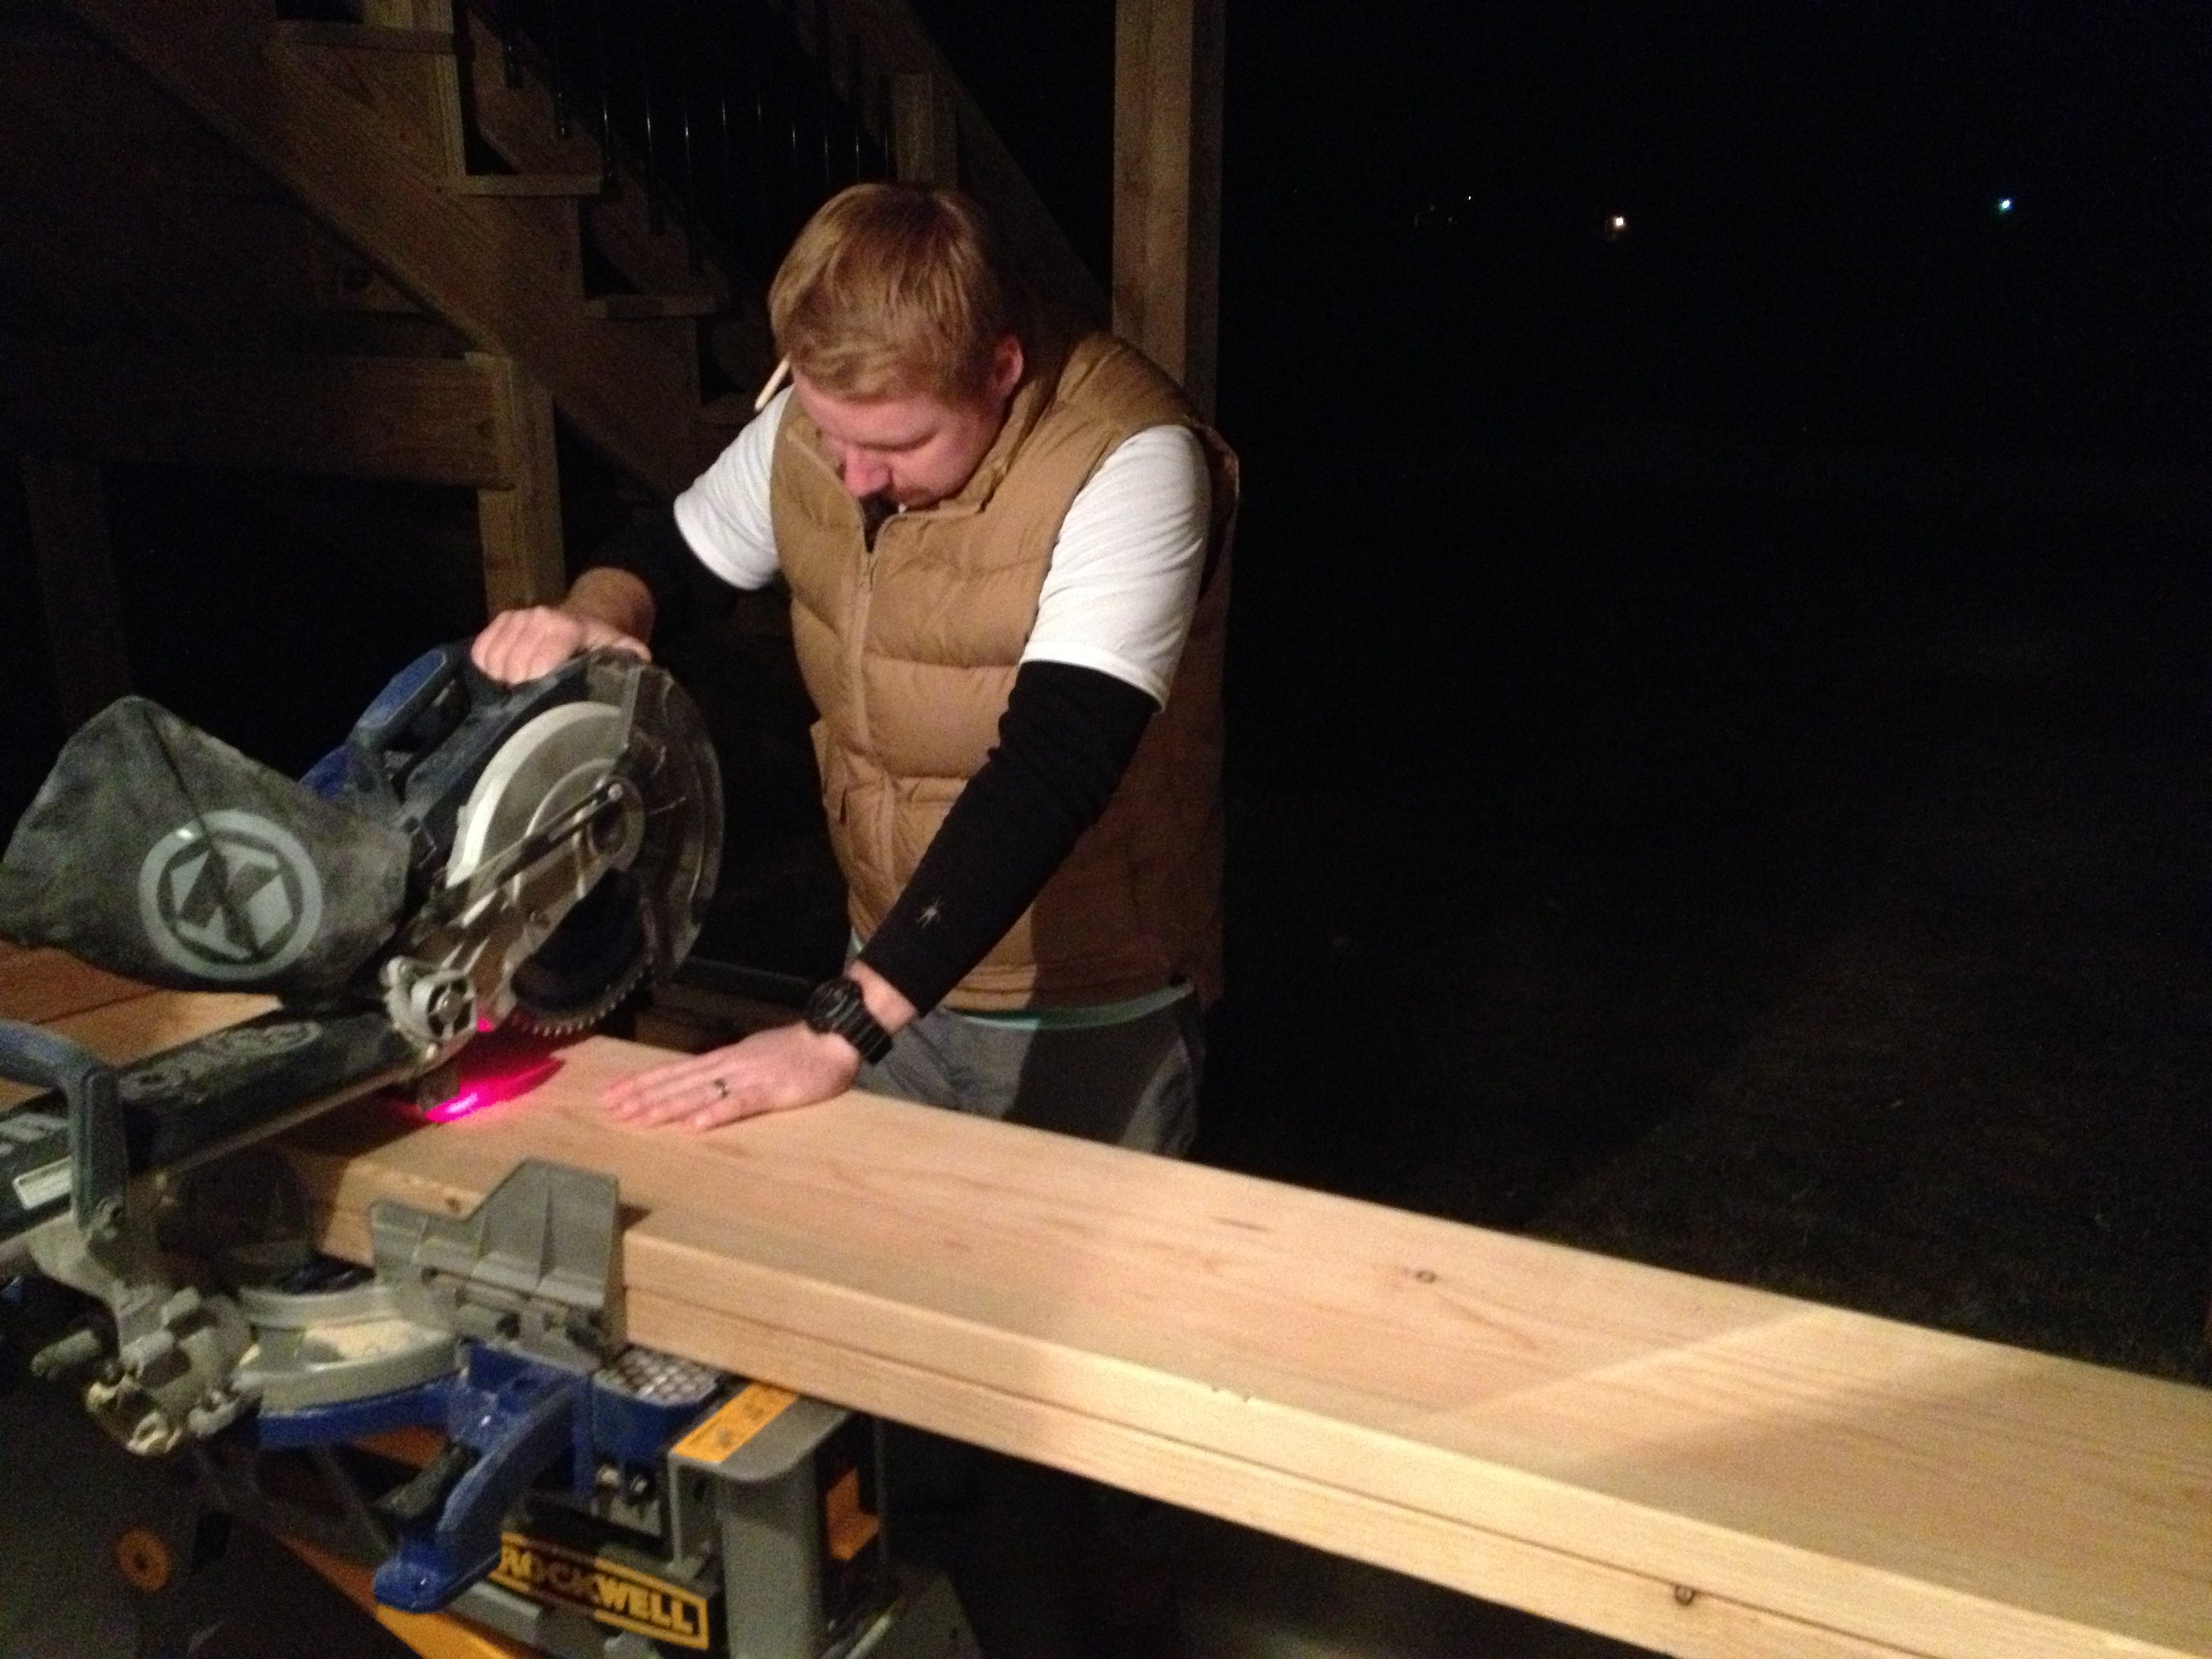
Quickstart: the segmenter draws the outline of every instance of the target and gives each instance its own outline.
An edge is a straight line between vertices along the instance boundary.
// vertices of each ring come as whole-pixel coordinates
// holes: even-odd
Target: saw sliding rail
[[[76,1045],[33,1026],[0,1021],[0,1076],[49,1092],[10,1113],[0,1146],[0,1273],[23,1250],[26,1235],[63,1214],[88,1233],[111,1228],[120,1217],[130,1181],[174,1176],[368,1094],[410,1081],[423,1069],[416,1046],[393,1030],[380,1008],[320,1018],[278,1010],[112,1071]]]

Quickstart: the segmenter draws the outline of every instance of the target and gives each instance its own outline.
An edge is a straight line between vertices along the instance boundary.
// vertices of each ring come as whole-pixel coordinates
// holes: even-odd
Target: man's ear
[[[994,347],[989,392],[994,402],[1008,398],[1020,383],[1025,368],[1025,356],[1018,336],[1010,331],[1000,337]]]

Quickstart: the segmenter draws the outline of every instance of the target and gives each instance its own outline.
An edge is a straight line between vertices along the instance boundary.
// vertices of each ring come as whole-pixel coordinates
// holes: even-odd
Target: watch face
[[[810,996],[805,1012],[805,1023],[812,1030],[844,1037],[871,1063],[881,1060],[890,1049],[893,1040],[868,1010],[859,984],[848,977],[823,982]]]
[[[857,983],[850,979],[842,978],[825,981],[816,988],[807,1001],[805,1014],[807,1023],[817,1030],[829,1030],[836,1029],[836,1022],[849,1015],[854,1008],[866,1009]]]

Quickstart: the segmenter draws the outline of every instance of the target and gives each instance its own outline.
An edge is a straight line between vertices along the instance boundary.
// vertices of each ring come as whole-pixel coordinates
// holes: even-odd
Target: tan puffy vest
[[[1213,486],[1213,560],[1166,708],[1152,722],[1107,809],[1002,941],[946,999],[949,1006],[989,1010],[1115,1001],[1186,977],[1209,1002],[1221,982],[1220,684],[1229,585],[1227,547],[1237,495],[1236,459],[1218,438],[1194,421],[1174,385],[1132,348],[1099,334],[1032,365],[991,448],[957,496],[885,520],[869,550],[860,510],[820,449],[818,432],[795,402],[787,409],[773,456],[770,499],[780,563],[793,592],[793,632],[799,666],[821,717],[812,730],[832,841],[848,885],[851,922],[863,939],[873,932],[907,884],[955,799],[994,746],[1061,523],[1077,493],[1111,450],[1143,427],[1178,422],[1191,426],[1207,447]]]

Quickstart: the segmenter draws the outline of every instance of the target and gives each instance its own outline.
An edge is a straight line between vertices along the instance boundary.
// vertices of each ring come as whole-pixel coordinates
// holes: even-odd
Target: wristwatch
[[[804,1010],[804,1023],[814,1031],[840,1036],[853,1044],[866,1063],[878,1063],[892,1048],[894,1038],[873,1017],[866,1004],[860,985],[847,975],[823,981],[811,994]]]

